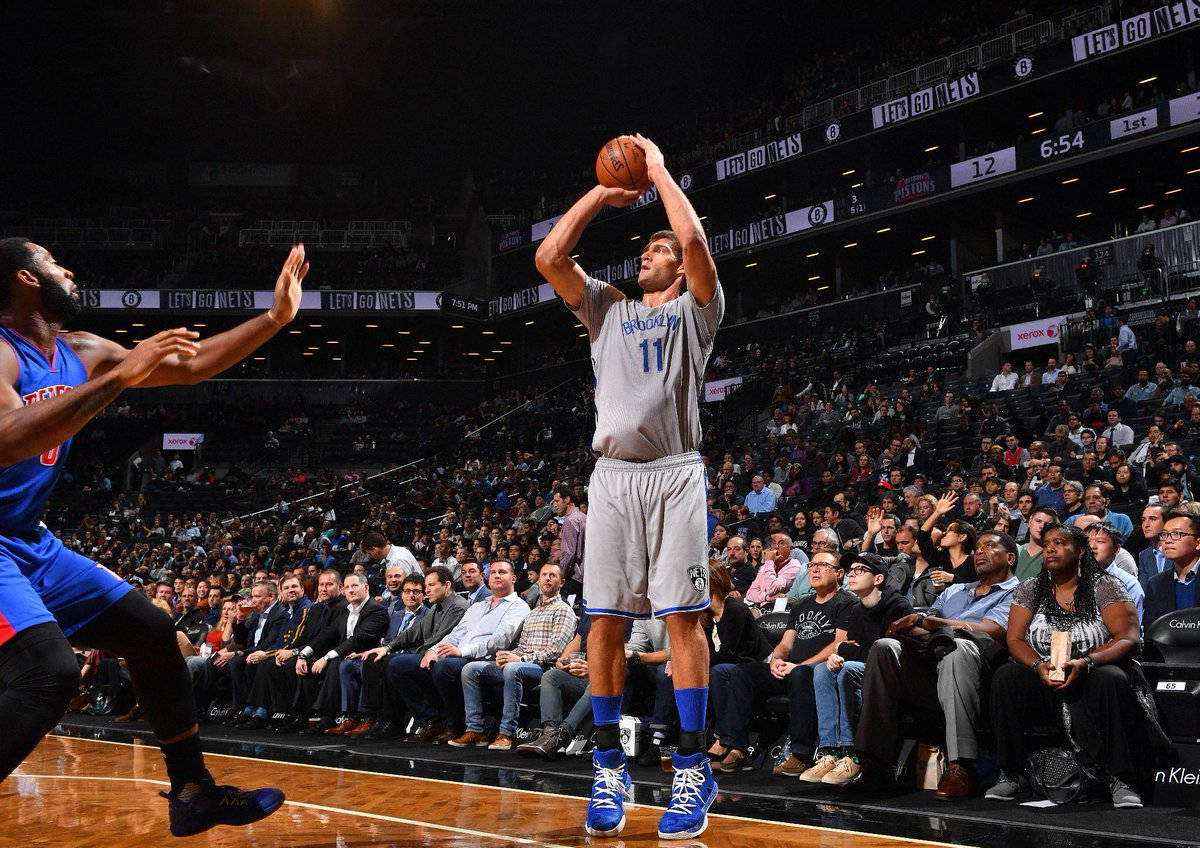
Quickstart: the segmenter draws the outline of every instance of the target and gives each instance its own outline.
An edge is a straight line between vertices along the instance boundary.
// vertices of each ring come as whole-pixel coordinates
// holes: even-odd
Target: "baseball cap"
[[[887,568],[882,558],[875,553],[852,551],[842,555],[838,561],[841,568],[848,571],[855,564],[863,564],[876,574],[887,575]]]

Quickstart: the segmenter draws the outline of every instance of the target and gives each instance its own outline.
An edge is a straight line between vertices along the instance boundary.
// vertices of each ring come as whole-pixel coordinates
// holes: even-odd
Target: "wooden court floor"
[[[590,839],[581,829],[585,800],[546,793],[213,754],[205,755],[217,781],[246,786],[274,785],[283,788],[289,799],[284,808],[251,828],[219,828],[186,840],[174,840],[167,829],[165,801],[157,796],[167,785],[161,756],[155,747],[50,735],[0,787],[0,846],[55,846],[59,848],[109,848],[113,846],[251,846],[361,848],[484,848],[608,846],[706,846],[710,848],[745,848],[780,845],[829,848],[892,848],[943,844],[886,836],[875,836],[813,826],[780,824],[712,814],[708,830],[696,840],[660,841],[655,830],[662,808],[639,804],[628,809],[628,825],[618,839]]]

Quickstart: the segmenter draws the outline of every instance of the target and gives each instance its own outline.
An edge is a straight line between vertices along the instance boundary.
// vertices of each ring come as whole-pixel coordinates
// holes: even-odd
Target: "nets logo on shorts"
[[[707,570],[700,566],[691,566],[688,570],[688,578],[692,583],[697,592],[706,593],[708,589],[708,577]]]

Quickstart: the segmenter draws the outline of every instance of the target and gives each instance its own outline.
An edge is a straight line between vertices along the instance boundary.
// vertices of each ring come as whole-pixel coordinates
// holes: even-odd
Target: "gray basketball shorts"
[[[644,618],[701,610],[709,606],[709,585],[706,484],[704,468],[697,453],[686,453],[646,462],[631,462],[601,457],[597,462],[589,484],[582,601],[589,614]]]

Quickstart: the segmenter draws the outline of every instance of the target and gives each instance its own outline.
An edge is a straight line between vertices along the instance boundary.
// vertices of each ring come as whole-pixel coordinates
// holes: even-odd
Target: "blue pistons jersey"
[[[69,440],[37,456],[30,457],[9,466],[0,467],[0,532],[10,531],[27,532],[37,528],[47,501],[60,476],[71,444]],[[54,354],[48,362],[44,353],[29,340],[13,329],[0,324],[0,338],[7,342],[16,355],[20,369],[15,389],[26,406],[58,396],[85,382],[88,378],[86,367],[62,337],[56,338]]]
[[[44,452],[0,469],[0,646],[31,626],[56,622],[66,636],[70,636],[132,590],[132,586],[105,567],[64,546],[60,539],[40,524],[45,505],[60,476],[71,444],[69,440]],[[0,324],[0,340],[12,348],[21,369],[14,387],[26,406],[56,397],[87,381],[87,368],[64,340],[56,337],[54,354],[48,359],[36,345],[14,330]]]

